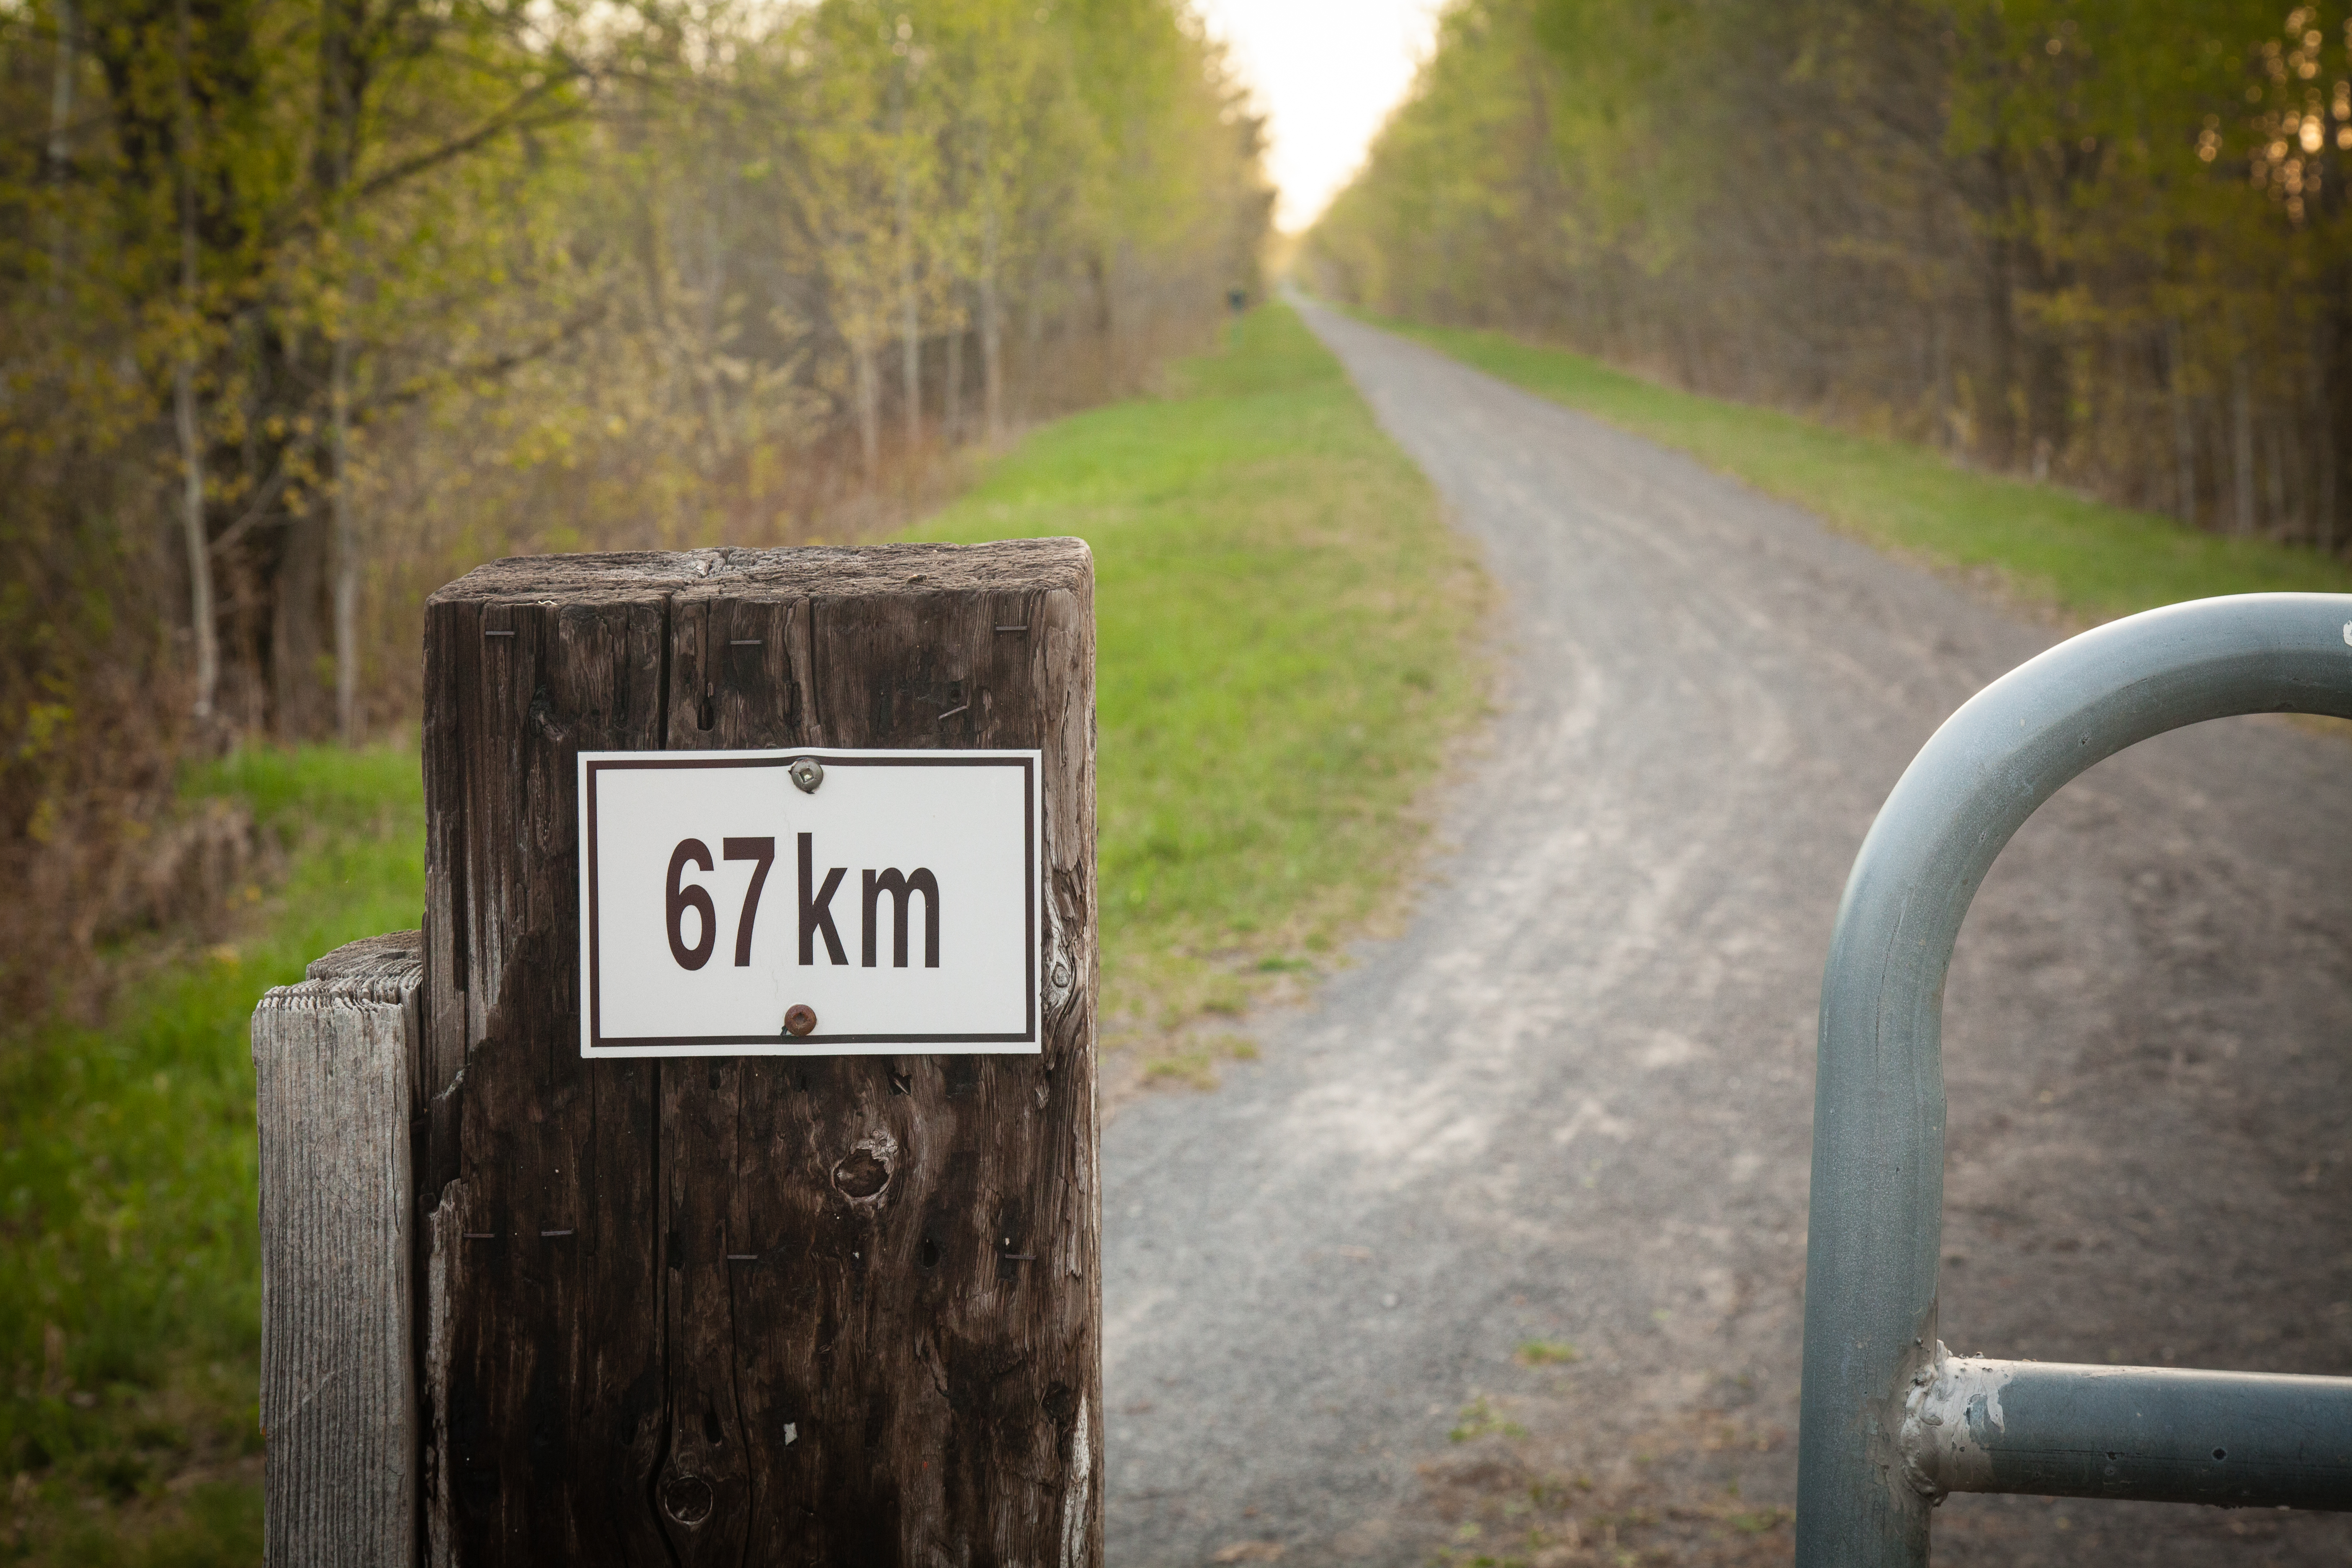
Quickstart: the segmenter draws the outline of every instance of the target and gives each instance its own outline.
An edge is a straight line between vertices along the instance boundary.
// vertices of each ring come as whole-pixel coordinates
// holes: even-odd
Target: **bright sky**
[[[1235,63],[1269,117],[1269,170],[1280,191],[1276,221],[1284,230],[1296,231],[1313,220],[1353,173],[1390,109],[1403,96],[1432,39],[1441,0],[1194,0],[1212,34],[1227,41]]]

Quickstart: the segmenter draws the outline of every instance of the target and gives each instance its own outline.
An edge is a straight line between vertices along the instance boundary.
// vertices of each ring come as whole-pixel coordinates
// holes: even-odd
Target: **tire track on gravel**
[[[1104,1148],[1108,1543],[1119,1568],[1206,1563],[1241,1547],[1292,1563],[1426,1562],[1461,1509],[1549,1469],[1640,1479],[1631,1452],[1661,1432],[1727,1431],[1648,1478],[1672,1510],[1735,1477],[1751,1504],[1790,1498],[1814,1009],[1826,934],[1853,852],[1899,770],[1946,713],[2052,637],[1692,463],[1339,315],[1301,309],[1488,557],[1511,616],[1505,712],[1447,807],[1444,856],[1402,939],[1372,945],[1304,1012],[1259,1019],[1266,1056],[1211,1095],[1150,1097],[1122,1112]],[[2018,836],[1977,900],[1948,990],[1949,1138],[1944,1321],[1954,1347],[2036,1358],[2352,1372],[2352,1196],[2346,1183],[2352,1037],[2352,747],[2271,721],[2232,721],[2149,742],[2072,784]],[[1939,1562],[2340,1563],[2352,1531],[2333,1518],[1958,1497],[1937,1518]],[[1736,1540],[1689,1509],[1659,1542],[1691,1559],[1787,1550],[1786,1530]],[[1524,1439],[1448,1442],[1465,1405],[1482,1395],[1533,1429]],[[1572,1340],[1583,1356],[1568,1368],[1519,1366],[1511,1352],[1527,1339]]]

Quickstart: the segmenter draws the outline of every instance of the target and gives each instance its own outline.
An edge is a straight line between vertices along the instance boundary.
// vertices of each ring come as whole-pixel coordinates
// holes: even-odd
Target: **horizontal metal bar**
[[[1899,1437],[1907,1479],[1933,1500],[1950,1491],[1995,1492],[2352,1511],[2352,1378],[2052,1363],[1943,1356],[1913,1385]]]

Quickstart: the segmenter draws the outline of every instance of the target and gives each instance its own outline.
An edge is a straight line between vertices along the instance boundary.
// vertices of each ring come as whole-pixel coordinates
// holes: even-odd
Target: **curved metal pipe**
[[[1929,1499],[1906,1479],[1899,1438],[1915,1373],[1934,1371],[1945,1121],[1939,1041],[1943,986],[1957,936],[1971,900],[2001,847],[2032,812],[2078,773],[2141,740],[2193,722],[2254,711],[2297,711],[2352,718],[2352,595],[2264,595],[2194,601],[2128,617],[2068,640],[1995,680],[1946,721],[1905,772],[1866,836],[1842,900],[1824,976],[1819,1037],[1801,1408],[1797,1553],[1800,1564],[1926,1564]]]

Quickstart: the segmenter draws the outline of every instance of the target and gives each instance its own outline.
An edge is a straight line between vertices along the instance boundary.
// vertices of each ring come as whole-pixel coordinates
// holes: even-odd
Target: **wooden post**
[[[530,559],[488,565],[433,595],[426,627],[428,860],[425,1053],[429,1109],[426,1534],[432,1561],[468,1563],[1098,1564],[1101,1555],[1100,1329],[1094,1043],[1093,646],[1090,557],[1080,541],[1054,540],[971,547],[936,545]],[[581,1059],[575,760],[580,751],[787,747],[1040,748],[1047,874],[1039,972],[1047,975],[1042,1055]]]
[[[418,1426],[411,1236],[412,1112],[418,1106],[420,933],[407,932],[355,942],[311,964],[305,982],[268,991],[253,1016],[252,1040],[257,1074],[263,1278],[261,1419],[267,1437],[265,1562],[272,1567],[332,1563],[362,1568],[409,1568],[416,1560]]]

